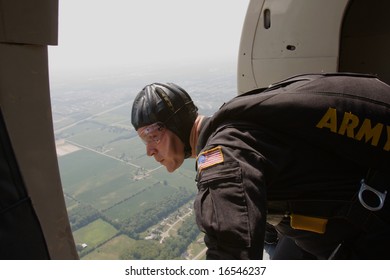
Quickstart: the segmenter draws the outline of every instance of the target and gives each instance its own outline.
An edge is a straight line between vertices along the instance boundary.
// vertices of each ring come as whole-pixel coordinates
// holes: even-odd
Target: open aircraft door
[[[57,161],[52,120],[49,84],[47,45],[57,45],[58,21],[58,0],[0,0],[0,166],[0,259],[79,259],[76,250],[67,215]]]
[[[386,0],[331,0],[250,0],[242,32],[238,62],[238,89],[240,93],[261,87],[266,87],[270,84],[298,74],[324,72],[351,72],[375,74],[383,81],[390,83],[390,18],[387,14],[390,10],[390,2]]]

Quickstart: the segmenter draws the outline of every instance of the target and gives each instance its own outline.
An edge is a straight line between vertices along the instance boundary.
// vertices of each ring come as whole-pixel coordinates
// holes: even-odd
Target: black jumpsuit
[[[347,217],[359,191],[362,182],[370,168],[380,169],[386,173],[390,173],[388,144],[390,136],[390,124],[389,109],[390,87],[372,77],[358,77],[346,75],[320,75],[312,77],[301,76],[297,79],[288,80],[269,89],[256,91],[234,99],[222,107],[214,116],[203,121],[197,147],[197,185],[199,191],[194,204],[198,226],[206,233],[207,259],[262,259],[266,219],[276,216],[275,227],[281,235],[290,238],[302,250],[317,259],[328,259],[340,244],[342,249],[338,250],[335,258],[370,259],[390,259],[390,228],[387,218],[390,198],[386,202],[384,208],[379,211],[384,219],[371,219],[361,227],[356,212],[351,219]],[[370,106],[379,106],[375,94],[364,96],[365,90],[362,85],[372,88],[372,83],[379,83],[380,96],[386,95],[378,110],[371,112]],[[294,224],[291,217],[312,217],[321,221],[320,229]],[[358,101],[344,98],[351,90],[351,83],[356,81],[360,92]],[[361,206],[364,218],[372,214]],[[368,97],[369,105],[354,104],[365,102]],[[360,128],[355,122],[360,116]],[[362,119],[369,119],[371,127]],[[375,133],[368,128],[376,127]]]

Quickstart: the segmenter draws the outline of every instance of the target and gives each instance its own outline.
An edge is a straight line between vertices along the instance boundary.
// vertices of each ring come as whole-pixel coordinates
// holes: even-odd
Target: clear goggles
[[[139,136],[144,143],[145,145],[152,144],[159,144],[164,134],[166,129],[163,123],[155,123],[153,124],[140,129],[142,130],[139,132]]]

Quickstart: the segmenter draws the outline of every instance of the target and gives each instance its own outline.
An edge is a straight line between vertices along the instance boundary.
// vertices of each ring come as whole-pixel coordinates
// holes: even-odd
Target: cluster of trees
[[[194,214],[184,222],[182,226],[178,231],[178,235],[174,237],[168,237],[162,245],[157,242],[151,242],[144,240],[137,241],[135,247],[129,252],[124,253],[121,257],[121,259],[149,260],[168,259],[180,259],[183,254],[187,249],[190,244],[196,239],[200,232],[194,220]]]
[[[158,204],[144,211],[139,213],[124,221],[122,221],[120,225],[116,222],[112,221],[112,223],[116,228],[130,237],[134,239],[139,239],[139,234],[160,221],[174,211],[189,201],[194,198],[195,193],[191,192],[187,189],[183,187],[180,187],[177,192],[176,192],[162,201]]]
[[[124,133],[129,134],[126,132],[130,132],[131,131],[127,128],[110,125],[108,125],[104,127],[103,130],[107,130],[112,133],[120,134]],[[127,138],[129,138],[129,135],[127,135]]]
[[[101,216],[99,212],[96,209],[89,205],[83,204],[79,204],[78,207],[75,207],[70,210],[68,214],[69,214],[69,219],[72,231],[76,231],[76,230],[85,226],[97,219]]]
[[[100,218],[113,225],[116,229],[134,239],[139,239],[139,234],[157,223],[189,201],[194,198],[195,193],[183,187],[179,187],[178,191],[152,207],[131,217],[121,222],[114,221],[90,205],[84,204],[80,204],[69,211],[69,221],[73,232],[87,225],[97,219]]]

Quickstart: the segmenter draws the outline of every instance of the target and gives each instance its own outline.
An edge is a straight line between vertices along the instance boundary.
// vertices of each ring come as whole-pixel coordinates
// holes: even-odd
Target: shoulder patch
[[[197,164],[198,172],[199,172],[203,169],[219,164],[224,162],[224,156],[223,158],[222,148],[219,146],[212,149],[204,151],[205,152],[200,153],[198,157],[197,158]]]

